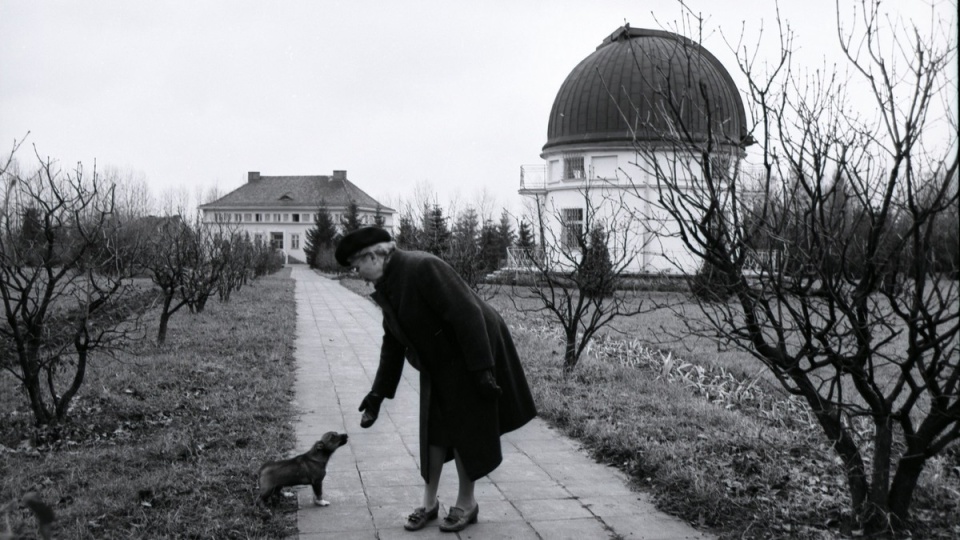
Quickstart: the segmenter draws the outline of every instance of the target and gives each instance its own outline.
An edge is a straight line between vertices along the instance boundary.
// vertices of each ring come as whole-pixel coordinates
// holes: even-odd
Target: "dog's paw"
[[[318,499],[314,498],[314,503],[316,506],[325,507],[330,505],[331,504],[327,501],[322,499]]]

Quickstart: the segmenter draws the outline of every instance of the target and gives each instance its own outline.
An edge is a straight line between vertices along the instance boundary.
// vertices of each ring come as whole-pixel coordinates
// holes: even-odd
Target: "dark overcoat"
[[[405,357],[420,373],[420,438],[421,472],[425,480],[429,465],[429,426],[438,424],[429,420],[432,399],[443,420],[444,438],[458,452],[470,479],[476,480],[492,472],[502,461],[500,436],[520,427],[536,416],[536,408],[508,327],[498,313],[474,293],[452,268],[439,258],[424,252],[396,250],[389,258],[371,296],[382,307],[384,332],[379,364],[372,391],[393,399],[401,377]],[[491,368],[502,393],[497,399],[484,399],[479,393],[476,372]]]

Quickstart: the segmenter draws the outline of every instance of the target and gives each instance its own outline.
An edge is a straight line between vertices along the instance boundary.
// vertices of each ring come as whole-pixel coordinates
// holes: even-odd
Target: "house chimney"
[[[260,172],[256,171],[249,171],[248,174],[248,183],[252,183],[260,180]]]
[[[334,170],[333,173],[333,179],[336,180],[346,180],[346,175],[347,171],[345,170]]]

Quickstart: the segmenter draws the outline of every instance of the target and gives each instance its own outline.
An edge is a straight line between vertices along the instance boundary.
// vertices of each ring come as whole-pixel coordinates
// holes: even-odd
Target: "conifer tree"
[[[341,224],[344,234],[357,230],[363,226],[361,219],[357,202],[355,200],[351,200],[348,205],[345,213],[341,218]]]
[[[314,226],[307,231],[304,249],[307,261],[311,268],[332,269],[324,262],[326,258],[322,254],[333,250],[337,232],[336,227],[323,199],[322,198],[315,214]]]
[[[501,240],[498,229],[491,220],[486,220],[481,230],[479,244],[481,257],[488,272],[495,270],[499,267],[500,255],[500,248]]]
[[[421,248],[426,251],[438,256],[443,257],[449,245],[450,237],[451,236],[447,225],[447,219],[444,215],[442,209],[438,204],[434,204],[432,208],[425,207],[425,211],[422,244]]]
[[[512,246],[515,239],[515,235],[511,227],[509,215],[506,210],[503,210],[501,216],[500,222],[497,227],[498,245],[498,256],[497,267],[499,267],[499,261],[506,260],[508,248]]]
[[[398,231],[395,239],[398,247],[402,249],[415,250],[420,249],[418,238],[418,231],[412,219],[409,215],[402,215],[400,218]]]
[[[536,247],[536,241],[530,224],[525,221],[521,221],[519,226],[516,244],[519,247],[526,249],[530,249]]]
[[[454,225],[452,233],[452,241],[456,249],[462,253],[466,253],[475,254],[477,250],[477,242],[480,228],[479,219],[476,211],[472,208],[467,208],[458,218]]]
[[[476,289],[483,276],[486,272],[483,262],[479,256],[479,249],[477,243],[479,232],[479,219],[476,211],[472,208],[467,208],[457,219],[454,225],[450,240],[443,257],[472,288]]]

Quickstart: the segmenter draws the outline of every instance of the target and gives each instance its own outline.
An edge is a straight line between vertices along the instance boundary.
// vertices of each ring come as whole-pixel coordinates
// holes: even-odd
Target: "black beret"
[[[359,251],[365,248],[378,243],[391,241],[391,235],[385,230],[378,227],[365,227],[349,233],[342,238],[335,251],[335,257],[338,263],[343,266],[348,266],[350,258]]]

